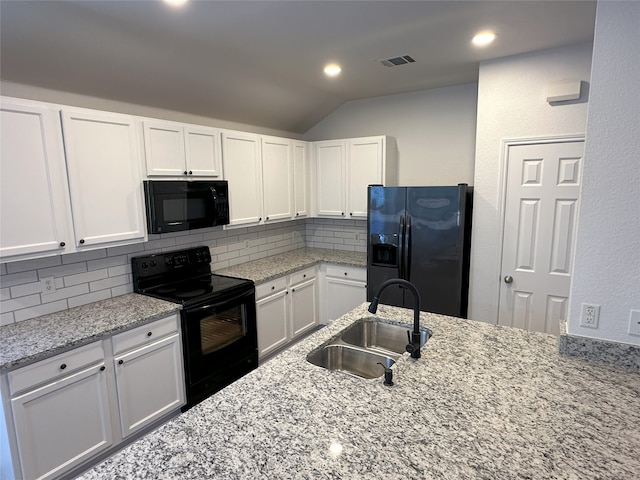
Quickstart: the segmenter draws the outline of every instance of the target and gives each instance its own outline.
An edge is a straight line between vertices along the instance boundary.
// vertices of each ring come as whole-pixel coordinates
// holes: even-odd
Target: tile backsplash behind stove
[[[269,225],[223,230],[222,227],[150,236],[149,241],[144,243],[16,262],[0,264],[0,326],[133,292],[130,261],[133,256],[168,251],[202,245],[209,246],[212,256],[212,271],[296,249],[306,247],[360,251],[366,251],[366,220],[333,220],[316,218],[277,223]],[[44,279],[53,279],[53,289],[48,293],[44,293]]]

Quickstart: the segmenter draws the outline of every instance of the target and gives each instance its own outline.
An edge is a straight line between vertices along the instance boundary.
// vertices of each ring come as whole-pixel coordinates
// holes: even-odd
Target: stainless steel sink
[[[310,353],[307,357],[308,361],[313,364],[327,369],[340,371],[345,373],[369,379],[380,377],[384,375],[385,367],[389,368],[395,363],[395,359],[383,354],[352,346],[339,343],[327,345],[314,352]],[[381,363],[385,366],[380,365],[377,363]]]
[[[406,350],[406,345],[410,342],[406,333],[412,330],[411,326],[396,325],[374,320],[367,320],[357,323],[351,326],[342,333],[341,340],[349,344],[362,347],[385,354],[392,352],[398,354],[403,354]],[[420,347],[424,346],[432,333],[431,331],[422,327],[420,331],[421,337]]]
[[[385,368],[378,363],[382,363],[386,368],[390,368],[401,355],[405,352],[408,341],[407,332],[411,330],[411,326],[397,325],[387,323],[371,318],[353,324],[318,349],[307,355],[307,361],[313,364],[330,370],[334,370],[369,379],[384,376]],[[421,346],[422,348],[433,333],[427,328],[421,328]]]

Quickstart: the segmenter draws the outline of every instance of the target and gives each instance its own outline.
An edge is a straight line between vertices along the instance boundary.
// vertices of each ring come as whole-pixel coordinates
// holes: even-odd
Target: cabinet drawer
[[[117,354],[129,349],[157,340],[168,335],[179,331],[178,314],[175,314],[168,317],[149,323],[114,336],[112,340],[114,353]]]
[[[313,278],[316,276],[315,267],[312,267],[290,275],[289,278],[289,285],[295,285]]]
[[[104,352],[102,342],[98,341],[90,344],[19,369],[8,373],[8,377],[9,385],[12,396],[24,390],[46,382],[50,382],[90,365],[104,360]]]
[[[260,284],[256,286],[256,299],[258,300],[276,292],[285,289],[287,285],[287,280],[286,275]]]
[[[366,281],[366,268],[351,267],[332,265],[327,265],[326,275],[328,276],[362,281]]]

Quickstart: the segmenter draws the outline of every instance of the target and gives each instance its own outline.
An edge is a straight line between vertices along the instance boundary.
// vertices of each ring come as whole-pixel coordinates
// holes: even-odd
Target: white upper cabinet
[[[160,176],[183,177],[188,176],[222,178],[222,168],[220,138],[220,130],[213,128],[156,120],[143,121],[146,168],[147,177]]]
[[[225,175],[228,182],[229,190],[230,216],[229,226],[257,224],[262,221],[262,185],[260,143],[260,136],[242,132],[222,131],[222,147]]]
[[[77,250],[146,241],[145,219],[142,194],[141,151],[138,126],[134,117],[97,111],[64,107],[62,111],[63,129],[74,226]]]
[[[317,177],[317,215],[345,218],[367,218],[367,186],[373,184],[392,186],[397,184],[397,159],[395,141],[391,138],[384,136],[376,136],[332,141],[314,142],[316,159]]]
[[[294,218],[301,218],[309,215],[309,177],[310,173],[309,164],[309,153],[308,143],[303,141],[292,141],[293,168],[293,180]]]
[[[0,105],[0,260],[13,259],[23,259],[63,253],[74,250],[74,242],[62,137],[58,110],[52,106],[15,99],[3,98]]]
[[[340,217],[344,218],[345,214],[345,205],[346,201],[345,194],[346,162],[346,146],[345,141],[341,140],[333,141],[315,142],[314,147],[316,159],[317,179],[317,212],[319,216],[327,216]]]
[[[266,222],[278,220],[290,220],[293,215],[292,211],[293,181],[292,144],[289,139],[262,136],[261,140],[263,193],[264,207],[264,218]]]

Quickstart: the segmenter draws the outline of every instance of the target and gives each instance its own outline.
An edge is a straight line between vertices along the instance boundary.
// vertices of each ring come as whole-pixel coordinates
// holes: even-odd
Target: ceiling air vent
[[[412,57],[408,55],[403,55],[405,56],[394,57],[386,59],[378,60],[381,64],[387,67],[393,67],[403,65],[409,63],[413,63],[416,61]]]

